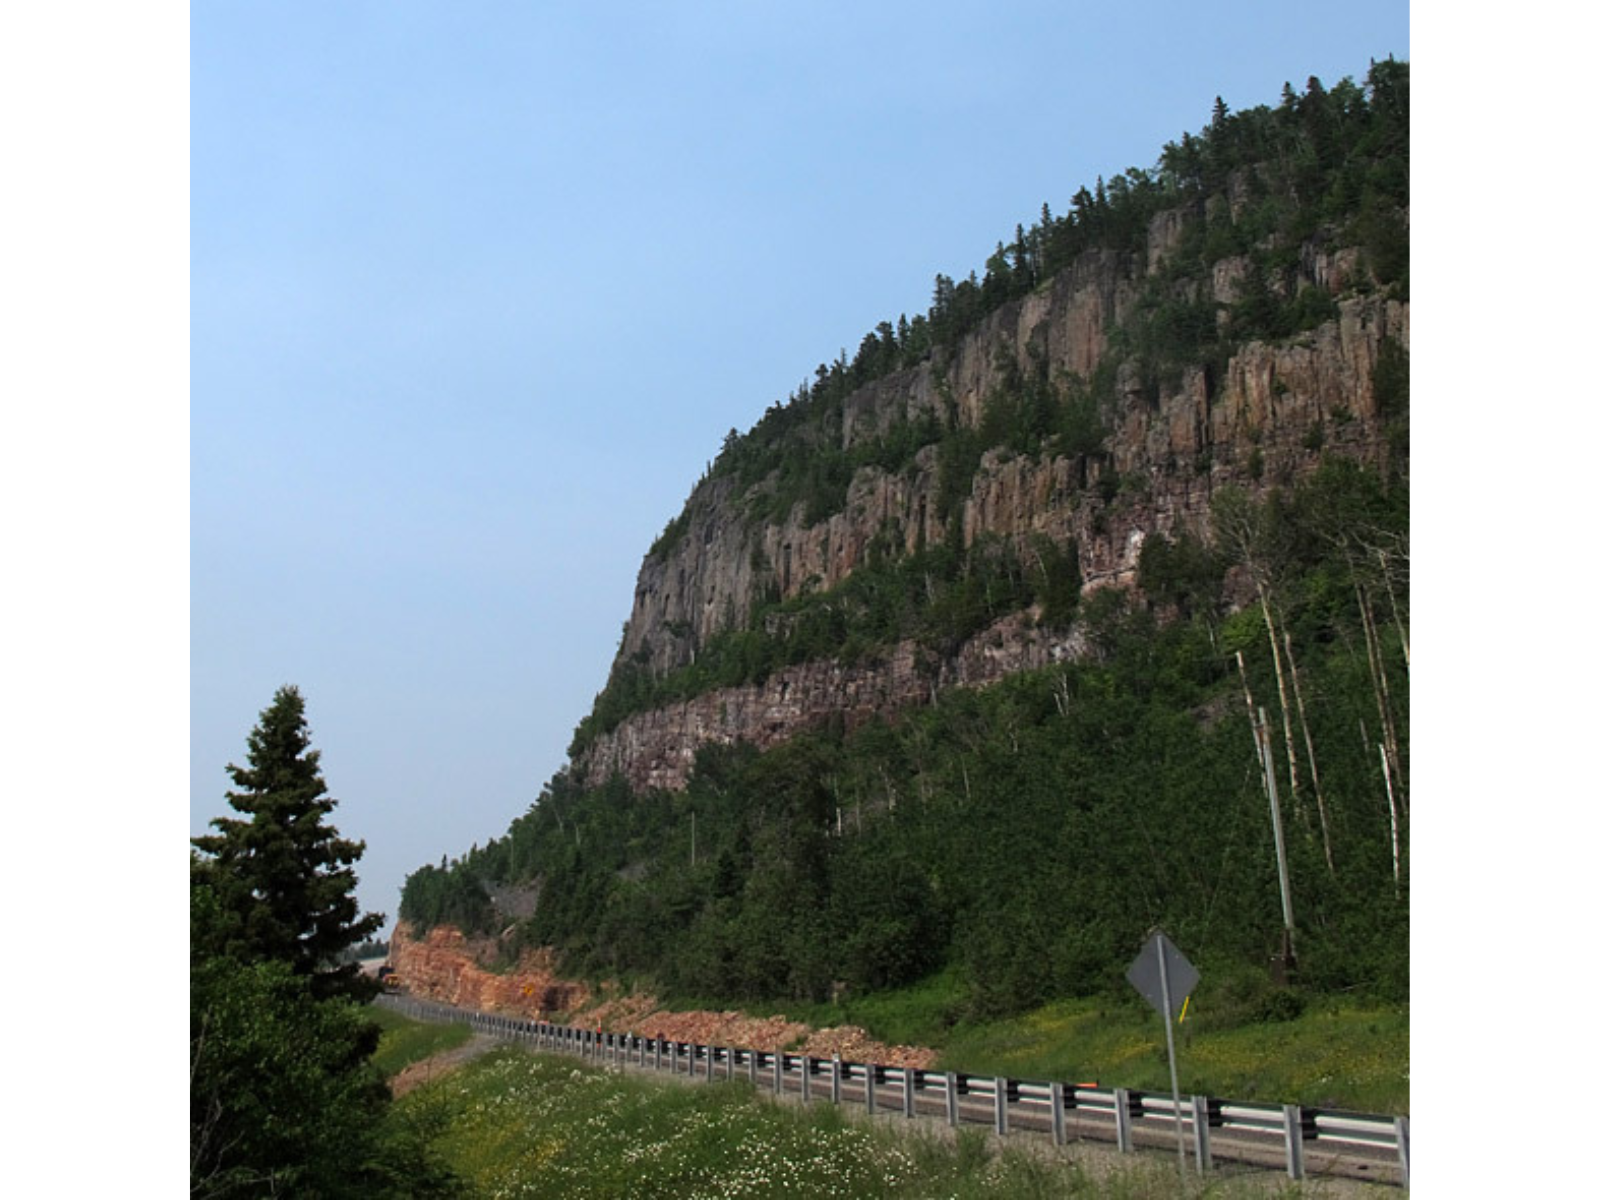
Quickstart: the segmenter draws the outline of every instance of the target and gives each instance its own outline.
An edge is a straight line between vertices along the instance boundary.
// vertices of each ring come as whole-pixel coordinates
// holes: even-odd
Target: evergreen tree
[[[319,1000],[312,995],[314,978],[295,973],[288,963],[263,957],[244,961],[215,949],[236,939],[239,920],[222,901],[221,873],[213,862],[192,856],[190,922],[190,1195],[193,1200],[237,1200],[289,1196],[329,1200],[417,1200],[460,1196],[462,1190],[434,1152],[424,1131],[390,1108],[388,1088],[371,1060],[380,1032],[362,1010],[340,998]]]
[[[249,736],[246,768],[230,764],[227,769],[237,789],[226,794],[230,805],[245,818],[216,818],[210,824],[219,832],[193,839],[193,845],[207,857],[198,862],[226,915],[214,925],[220,944],[208,949],[246,961],[266,959],[286,962],[296,975],[308,976],[314,996],[344,995],[357,1000],[370,999],[377,987],[354,963],[337,963],[340,953],[373,934],[383,924],[383,914],[361,914],[354,893],[357,878],[352,868],[365,849],[364,842],[346,840],[325,820],[335,807],[319,770],[320,751],[311,749],[303,699],[295,686],[281,687]]]

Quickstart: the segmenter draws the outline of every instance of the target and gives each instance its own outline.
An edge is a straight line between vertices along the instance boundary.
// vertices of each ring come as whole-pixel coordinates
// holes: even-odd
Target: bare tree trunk
[[[1281,712],[1292,803],[1299,818],[1305,824],[1306,818],[1300,795],[1298,760],[1295,748],[1290,710],[1278,640],[1267,592],[1258,585],[1258,591],[1261,601],[1272,654]]]
[[[1257,753],[1258,763],[1262,776],[1262,784],[1265,792],[1267,783],[1265,758],[1262,754],[1259,740],[1256,736],[1257,718],[1257,709],[1250,688],[1242,651],[1236,651],[1235,656],[1240,676],[1252,732],[1252,743]]]
[[[1369,667],[1382,726],[1383,740],[1389,758],[1389,769],[1399,787],[1399,799],[1402,811],[1406,810],[1404,777],[1400,760],[1398,738],[1392,714],[1386,674],[1382,662],[1382,655],[1370,603],[1362,586],[1358,585],[1356,591],[1366,641]]]
[[[1396,899],[1400,898],[1401,876],[1399,822],[1395,804],[1395,795],[1391,780],[1388,757],[1384,749],[1381,745],[1379,751],[1389,805],[1394,876]]]
[[[1399,605],[1394,591],[1392,576],[1388,563],[1388,554],[1380,550],[1377,554],[1385,585],[1391,602],[1391,610],[1400,637],[1403,654],[1408,671],[1410,665],[1408,628],[1402,619]]]
[[[1331,846],[1331,834],[1325,797],[1321,786],[1315,758],[1313,739],[1304,704],[1297,666],[1293,654],[1290,633],[1284,630],[1284,648],[1288,662],[1301,729],[1306,746],[1308,763],[1318,810],[1325,856],[1330,875],[1336,874]]]

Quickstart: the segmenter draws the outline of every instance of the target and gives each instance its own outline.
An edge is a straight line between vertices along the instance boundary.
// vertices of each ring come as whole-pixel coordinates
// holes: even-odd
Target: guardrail
[[[1313,1174],[1334,1174],[1409,1187],[1409,1118],[1285,1105],[1252,1104],[1196,1095],[1181,1099],[1176,1112],[1172,1097],[1130,1089],[1016,1080],[893,1066],[598,1031],[469,1010],[390,993],[377,1002],[420,1020],[466,1023],[481,1033],[548,1051],[712,1081],[742,1076],[777,1095],[796,1094],[804,1102],[820,1099],[864,1104],[868,1112],[936,1117],[951,1124],[986,1124],[1002,1137],[1018,1129],[1050,1134],[1058,1147],[1070,1138],[1115,1141],[1120,1151],[1174,1147],[1180,1125],[1187,1159],[1206,1172],[1219,1160],[1283,1169],[1296,1181]]]

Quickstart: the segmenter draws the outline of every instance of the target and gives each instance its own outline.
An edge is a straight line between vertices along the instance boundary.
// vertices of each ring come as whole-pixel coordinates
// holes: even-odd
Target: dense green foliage
[[[1079,610],[1091,657],[1047,671],[1016,676],[984,692],[945,690],[932,707],[850,732],[822,729],[760,755],[746,747],[706,747],[682,794],[637,796],[619,781],[585,792],[561,775],[503,837],[405,889],[401,915],[424,925],[447,918],[450,892],[479,893],[484,881],[543,880],[542,902],[521,937],[559,948],[569,971],[645,976],[674,995],[735,999],[822,998],[837,981],[859,992],[906,983],[944,966],[956,969],[964,985],[949,1020],[1016,1011],[1055,997],[1122,990],[1121,973],[1149,927],[1161,924],[1205,970],[1264,963],[1277,948],[1282,924],[1270,825],[1236,657],[1242,654],[1255,703],[1269,709],[1287,825],[1301,985],[1318,990],[1356,989],[1403,1000],[1408,986],[1405,826],[1393,827],[1377,745],[1405,746],[1405,492],[1350,464],[1333,462],[1296,494],[1218,502],[1251,531],[1250,565],[1270,587],[1271,618],[1260,603],[1225,617],[1219,597],[1228,539],[1152,538],[1145,550],[1148,605],[1114,589],[1097,592]],[[1290,778],[1272,640],[1297,664],[1288,717],[1300,765],[1298,782]],[[1405,757],[1391,753],[1392,781],[1403,813]],[[1313,745],[1319,802],[1306,767]]]
[[[229,767],[239,791],[228,798],[249,820],[217,819],[219,834],[193,839],[202,854],[191,856],[190,1179],[195,1197],[425,1197],[457,1194],[451,1177],[433,1162],[422,1135],[390,1114],[388,1089],[371,1061],[379,1031],[355,1000],[369,997],[376,987],[340,957],[380,924],[382,917],[357,915],[352,867],[363,851],[324,820],[331,811],[305,725],[302,699],[294,688],[283,688],[250,735],[248,768]]]

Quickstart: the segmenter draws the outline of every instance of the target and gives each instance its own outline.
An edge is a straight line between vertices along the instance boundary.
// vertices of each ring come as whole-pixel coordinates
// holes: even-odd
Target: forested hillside
[[[1408,989],[1408,66],[1390,60],[1357,82],[1285,88],[1280,105],[1233,112],[1219,99],[1204,130],[1165,146],[1157,165],[1098,182],[997,245],[981,276],[938,277],[928,313],[881,323],[742,435],[731,431],[713,465],[649,552],[612,676],[574,735],[571,763],[499,840],[408,877],[400,913],[416,929],[439,923],[500,935],[502,954],[551,945],[567,973],[644,979],[670,995],[729,1001],[807,998],[899,986],[945,969],[960,979],[951,1019],[1015,1011],[1053,997],[1112,990],[1148,928],[1162,925],[1206,972],[1250,974],[1284,949],[1284,918],[1265,783],[1269,765],[1283,804],[1297,985],[1404,997]],[[512,920],[490,896],[520,896],[533,915]]]

